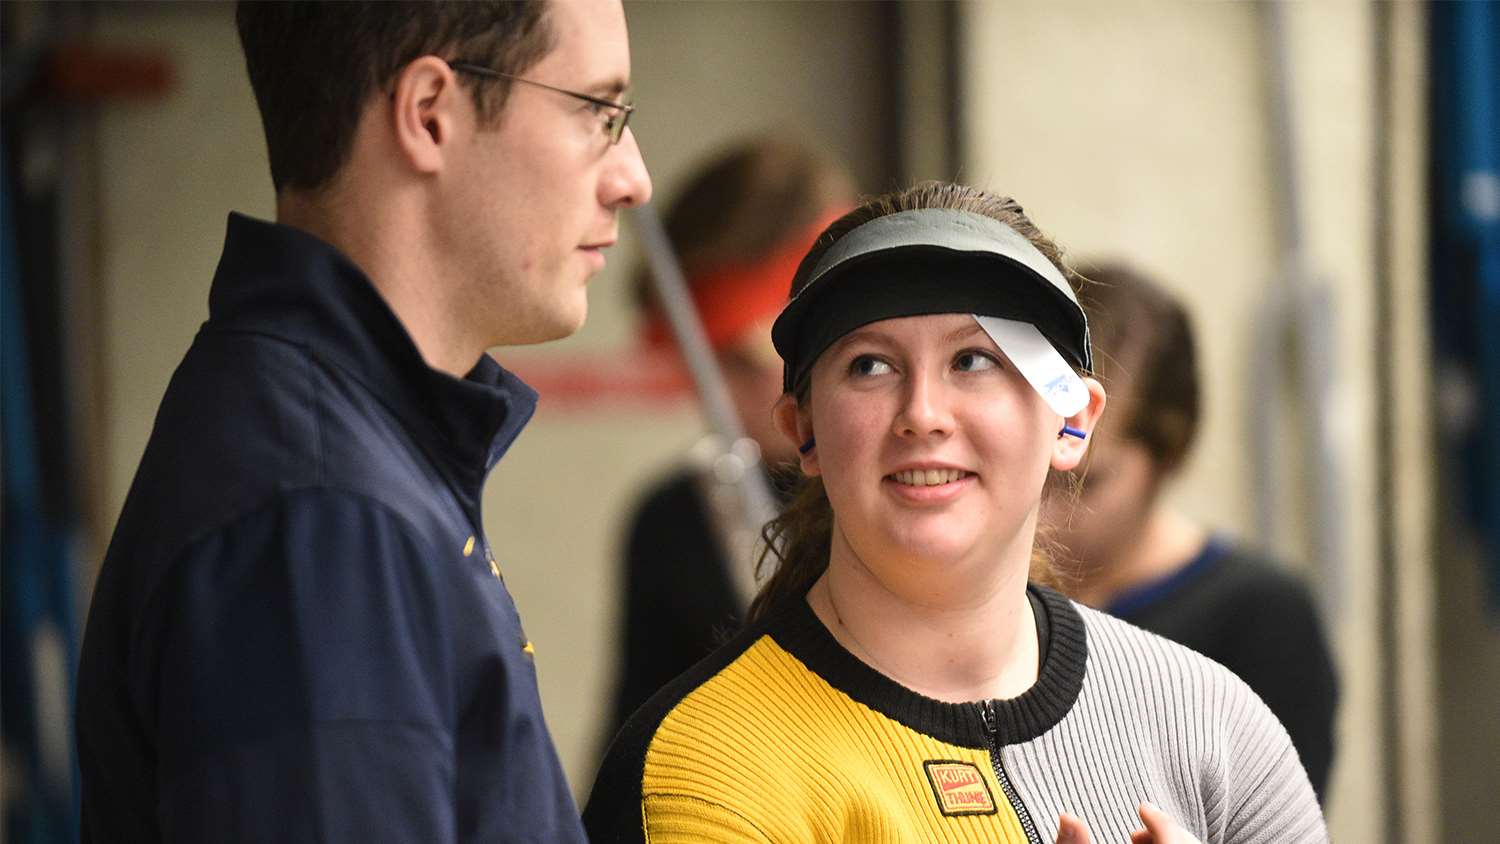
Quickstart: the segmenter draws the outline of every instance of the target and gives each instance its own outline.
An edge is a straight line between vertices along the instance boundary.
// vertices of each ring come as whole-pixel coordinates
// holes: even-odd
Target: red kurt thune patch
[[[988,785],[981,772],[974,764],[955,760],[929,760],[922,763],[942,815],[950,816],[995,814],[997,809]]]

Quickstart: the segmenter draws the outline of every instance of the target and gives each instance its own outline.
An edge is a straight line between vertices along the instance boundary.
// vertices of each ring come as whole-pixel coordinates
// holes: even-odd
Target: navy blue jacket
[[[96,585],[81,655],[77,719],[85,841],[546,841],[583,841],[577,812],[543,719],[530,647],[481,527],[481,490],[486,475],[534,412],[536,394],[486,355],[462,381],[427,367],[401,324],[360,270],[332,248],[302,231],[231,215],[226,245],[210,294],[210,314],[169,385]]]

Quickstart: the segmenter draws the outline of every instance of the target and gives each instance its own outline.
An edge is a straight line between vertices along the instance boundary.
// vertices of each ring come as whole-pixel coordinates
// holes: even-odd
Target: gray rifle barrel
[[[627,212],[651,271],[654,287],[678,346],[688,366],[710,428],[721,437],[727,451],[746,437],[702,325],[679,262],[658,216],[650,206],[641,206]],[[738,474],[746,524],[758,535],[761,527],[778,513],[770,487],[757,462]]]

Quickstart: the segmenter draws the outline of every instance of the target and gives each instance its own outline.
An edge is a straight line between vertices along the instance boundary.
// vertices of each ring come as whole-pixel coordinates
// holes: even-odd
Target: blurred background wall
[[[1493,841],[1493,765],[1500,752],[1500,602],[1485,580],[1486,548],[1454,502],[1465,498],[1440,461],[1432,311],[1432,8],[1423,5],[1325,2],[1280,6],[1151,0],[948,4],[628,2],[638,112],[631,123],[664,200],[700,158],[752,132],[786,131],[843,158],[867,193],[919,178],[953,178],[1009,193],[1076,258],[1124,257],[1158,277],[1189,303],[1200,334],[1207,388],[1204,433],[1175,494],[1184,510],[1214,526],[1274,548],[1318,587],[1340,665],[1343,693],[1329,819],[1336,839],[1368,842]],[[68,180],[62,313],[76,496],[79,612],[171,372],[206,313],[206,295],[230,209],[269,218],[273,204],[261,131],[226,3],[134,4],[7,8],[8,38],[58,36],[164,62],[168,82],[141,95],[104,95],[41,111],[54,158],[14,166],[63,168]],[[621,523],[636,489],[682,458],[704,427],[691,398],[657,402],[609,389],[544,394],[538,415],[489,481],[485,521],[534,642],[546,713],[578,795],[586,796],[599,748],[612,668]],[[575,337],[539,348],[496,350],[501,363],[519,370],[608,370],[634,353],[637,331],[625,281],[638,257],[627,233],[592,286],[589,324]],[[11,54],[7,55],[7,123],[14,117]],[[18,750],[7,727],[7,771]]]

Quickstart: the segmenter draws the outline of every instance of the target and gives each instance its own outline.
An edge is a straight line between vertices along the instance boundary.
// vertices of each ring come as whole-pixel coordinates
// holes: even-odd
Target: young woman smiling
[[[659,693],[626,724],[609,753],[584,815],[594,841],[901,841],[1042,842],[1055,827],[1060,841],[1122,841],[1295,842],[1327,840],[1318,805],[1284,730],[1254,694],[1223,668],[1184,648],[1074,603],[1042,585],[1046,569],[1035,545],[1038,511],[1049,472],[1076,468],[1106,399],[1092,378],[1087,322],[1059,254],[1012,201],[961,186],[930,183],[870,201],[830,226],[803,261],[772,337],[784,361],[784,395],[773,410],[777,427],[798,445],[807,489],[768,530],[768,553],[777,564],[740,635]]]

